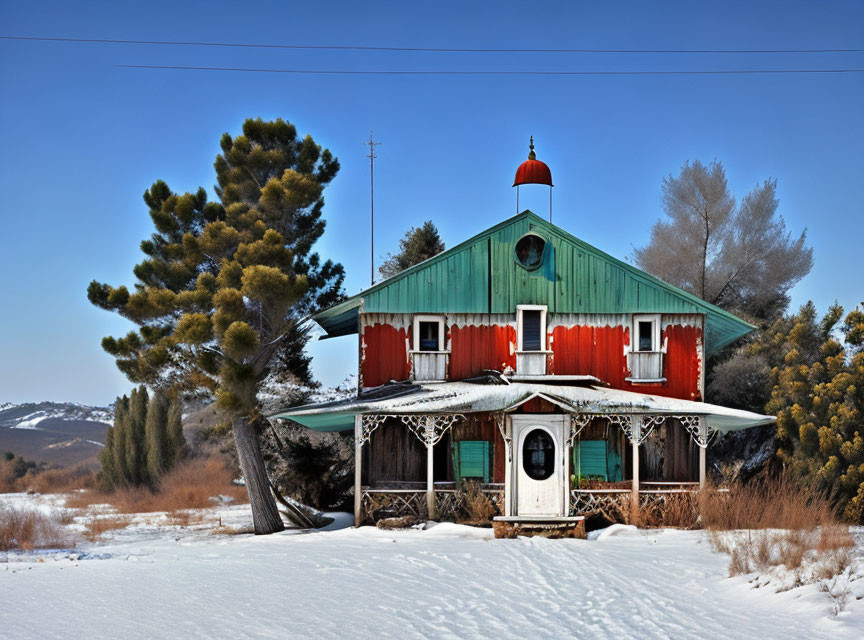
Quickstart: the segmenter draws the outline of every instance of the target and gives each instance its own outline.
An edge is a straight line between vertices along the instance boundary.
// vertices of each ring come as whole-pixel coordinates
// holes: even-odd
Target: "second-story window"
[[[523,310],[522,317],[523,322],[522,326],[523,334],[522,351],[541,351],[541,312],[538,310]]]
[[[638,351],[654,351],[653,336],[653,322],[641,320],[637,323],[638,339]]]
[[[660,327],[659,316],[655,315],[638,315],[634,317],[634,341],[635,351],[642,352],[655,352],[660,351]]]
[[[632,327],[632,349],[628,357],[630,372],[630,376],[626,378],[629,382],[644,383],[655,383],[664,381],[663,374],[663,357],[661,341],[660,314],[643,314],[641,315],[634,315]]]
[[[439,326],[437,322],[421,321],[419,324],[419,351],[439,351]]]
[[[432,316],[416,316],[414,320],[414,351],[427,352],[432,352],[445,351],[444,320],[442,317]]]
[[[416,315],[413,320],[413,338],[411,354],[412,368],[412,378],[417,381],[441,381],[446,379],[449,354],[447,350],[445,326],[445,316]]]
[[[546,307],[537,305],[518,305],[517,310],[517,327],[518,341],[517,350],[521,352],[541,352],[546,350]]]

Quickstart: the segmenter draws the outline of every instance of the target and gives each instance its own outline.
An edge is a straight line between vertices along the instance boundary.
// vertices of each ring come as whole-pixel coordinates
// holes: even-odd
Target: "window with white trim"
[[[640,352],[657,352],[661,350],[660,341],[660,318],[659,314],[653,314],[649,315],[634,315],[633,320],[633,351]]]
[[[414,317],[413,334],[413,350],[419,352],[439,352],[446,351],[444,324],[444,318],[441,316],[433,316],[419,315]]]
[[[660,314],[641,314],[633,316],[631,335],[631,349],[628,357],[630,372],[630,376],[625,379],[635,383],[653,383],[664,382],[663,373],[663,359],[660,324]]]
[[[546,352],[546,325],[547,307],[542,305],[517,305],[517,352]]]

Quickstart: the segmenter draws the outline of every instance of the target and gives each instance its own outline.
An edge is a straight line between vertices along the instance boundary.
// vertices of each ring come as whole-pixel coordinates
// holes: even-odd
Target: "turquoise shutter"
[[[456,441],[454,445],[454,475],[457,481],[467,478],[480,479],[484,482],[489,482],[491,475],[490,452],[490,443],[485,441]]]
[[[574,466],[576,475],[583,478],[599,478],[607,481],[607,457],[606,444],[605,440],[581,440],[578,447],[574,447]]]

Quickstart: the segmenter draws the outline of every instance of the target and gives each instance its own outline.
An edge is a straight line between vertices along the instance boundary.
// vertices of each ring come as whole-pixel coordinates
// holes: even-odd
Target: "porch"
[[[495,516],[566,517],[628,509],[632,514],[696,492],[706,483],[706,450],[715,434],[771,422],[773,417],[702,403],[605,388],[591,381],[578,384],[503,382],[495,376],[480,381],[445,383],[391,383],[345,400],[293,409],[271,416],[290,419],[317,430],[353,430],[355,453],[355,520],[358,524],[396,516],[445,520],[480,513],[488,520]]]
[[[508,412],[480,412],[472,414],[360,414],[355,419],[355,522],[366,523],[390,517],[445,520],[464,519],[478,499],[487,502],[489,520],[495,516],[511,516],[519,513],[514,497],[513,419],[541,422],[550,418],[567,424],[566,440],[556,456],[562,461],[562,494],[567,497],[561,516],[606,515],[640,509],[656,509],[671,497],[696,493],[705,482],[705,450],[716,432],[700,415],[610,414],[564,413],[547,402],[535,400]],[[467,445],[479,450],[483,460],[459,460]],[[597,444],[601,447],[606,473],[597,473]]]

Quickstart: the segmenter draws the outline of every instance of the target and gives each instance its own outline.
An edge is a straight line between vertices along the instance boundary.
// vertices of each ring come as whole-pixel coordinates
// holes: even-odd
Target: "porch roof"
[[[708,425],[723,433],[775,422],[774,417],[711,404],[593,386],[574,386],[519,382],[504,384],[480,384],[465,382],[439,382],[435,383],[398,384],[387,385],[347,399],[297,407],[276,412],[268,417],[289,419],[319,431],[341,431],[353,429],[355,415],[360,414],[386,414],[469,413],[512,411],[533,398],[542,398],[572,413],[597,414],[704,415]]]

